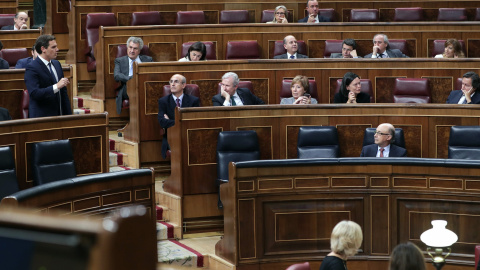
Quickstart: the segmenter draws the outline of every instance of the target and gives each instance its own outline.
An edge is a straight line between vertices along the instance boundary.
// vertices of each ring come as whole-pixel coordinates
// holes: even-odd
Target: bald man
[[[388,123],[383,123],[378,126],[374,135],[375,144],[364,146],[361,153],[361,157],[407,157],[407,152],[405,148],[400,147],[393,144],[395,135],[395,130],[394,126]]]
[[[285,37],[283,41],[284,47],[287,51],[287,53],[275,56],[274,59],[295,59],[308,58],[308,56],[301,54],[297,53],[298,49],[298,45],[297,41],[295,37],[291,35],[289,35]]]
[[[14,18],[14,25],[10,25],[4,26],[0,29],[2,30],[21,30],[28,29],[28,27],[27,23],[29,18],[27,13],[23,12],[17,12]]]

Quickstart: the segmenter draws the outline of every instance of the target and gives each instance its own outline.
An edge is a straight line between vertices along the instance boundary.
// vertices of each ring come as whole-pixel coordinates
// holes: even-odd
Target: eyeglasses
[[[390,134],[379,132],[381,131],[377,131],[376,130],[375,135],[390,135]]]
[[[275,12],[276,15],[284,15],[287,13],[281,12]]]

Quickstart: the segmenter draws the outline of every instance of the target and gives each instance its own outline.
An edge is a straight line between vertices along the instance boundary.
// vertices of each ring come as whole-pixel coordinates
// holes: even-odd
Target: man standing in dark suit
[[[28,29],[28,24],[27,26],[28,18],[29,18],[27,13],[23,12],[17,12],[14,18],[14,24],[12,25],[7,25],[2,27],[1,30],[19,30]]]
[[[405,148],[400,147],[393,144],[395,136],[395,130],[394,126],[388,123],[383,123],[378,126],[374,136],[375,144],[367,145],[362,148],[361,157],[407,157],[407,152]]]
[[[452,91],[447,99],[446,104],[480,104],[480,80],[479,75],[471,71],[464,74],[462,80],[462,90],[456,90]]]
[[[317,0],[308,0],[307,3],[307,10],[309,15],[306,17],[302,19],[298,20],[298,23],[313,23],[326,22],[330,22],[330,18],[324,17],[320,15],[318,15],[319,9],[319,5]]]
[[[199,98],[188,94],[184,93],[184,89],[186,85],[186,78],[179,74],[174,74],[169,81],[171,94],[163,97],[158,100],[158,105],[159,109],[158,114],[158,120],[162,128],[165,129],[164,136],[162,142],[162,148],[161,153],[163,158],[166,158],[166,153],[169,148],[167,137],[167,129],[175,125],[175,111],[176,107],[186,108],[187,107],[199,107],[200,103]]]
[[[152,57],[144,55],[140,55],[140,51],[142,50],[144,44],[142,39],[138,37],[130,37],[127,41],[127,55],[115,59],[114,76],[115,81],[119,82],[122,84],[115,90],[119,90],[116,99],[116,104],[117,114],[121,114],[123,100],[129,99],[128,97],[126,85],[127,81],[131,79],[133,75],[133,62],[141,63],[144,62],[153,62]]]
[[[63,71],[60,62],[56,60],[58,49],[55,37],[51,35],[43,35],[38,37],[35,45],[35,49],[39,56],[27,66],[24,77],[30,99],[29,104],[29,118],[50,116],[67,115],[72,114],[70,102],[67,92],[66,86],[70,83],[68,79],[64,77]]]
[[[221,93],[216,95],[212,98],[213,106],[232,106],[255,105],[260,105],[265,103],[262,100],[254,95],[246,88],[238,88],[239,78],[237,74],[232,72],[228,72],[222,76]]]
[[[356,50],[356,43],[354,39],[345,39],[342,43],[342,53],[332,53],[330,56],[330,58],[362,58],[358,56]]]
[[[289,35],[285,37],[283,41],[284,47],[287,51],[287,53],[275,56],[274,59],[295,59],[308,58],[308,56],[298,53],[297,54],[298,49],[298,45],[297,41],[295,37],[291,35]]]
[[[35,44],[32,48],[32,57],[23,58],[18,60],[16,64],[15,69],[27,68],[25,67],[32,61],[36,59],[38,55],[35,49]]]
[[[390,49],[389,47],[389,43],[387,35],[383,34],[378,34],[374,36],[373,41],[374,46],[373,47],[373,52],[363,57],[366,58],[408,58],[408,56],[407,56],[397,49]]]

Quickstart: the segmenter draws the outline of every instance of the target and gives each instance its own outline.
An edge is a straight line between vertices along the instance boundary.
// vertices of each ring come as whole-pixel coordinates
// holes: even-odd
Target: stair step
[[[124,165],[124,162],[125,158],[129,155],[119,152],[115,152],[111,151],[110,153],[109,151],[109,166],[111,167],[116,166],[120,166]]]
[[[74,114],[86,114],[95,113],[95,111],[93,110],[82,108],[78,108],[74,109]]]
[[[186,267],[204,267],[204,255],[193,249],[177,241],[173,240],[164,240],[157,242],[158,258],[158,262],[164,264],[181,266]],[[158,268],[164,269],[164,267],[160,267]]]
[[[123,166],[114,166],[109,168],[109,172],[113,172],[122,171],[134,169],[134,168]]]

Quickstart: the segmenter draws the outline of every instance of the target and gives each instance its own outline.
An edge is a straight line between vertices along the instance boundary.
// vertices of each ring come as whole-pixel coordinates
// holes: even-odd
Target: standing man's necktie
[[[296,56],[292,55],[291,54],[290,59],[295,59],[295,57]]]
[[[232,106],[236,106],[236,103],[234,98],[232,95],[231,100],[231,104]]]
[[[176,100],[176,105],[177,107],[181,107],[180,100],[178,97]]]
[[[52,66],[53,65],[50,61],[48,64],[50,71],[51,76],[54,82],[55,85],[58,82],[53,71]],[[64,115],[62,113],[62,103],[61,92],[60,90],[62,89],[58,89],[58,97],[59,101],[60,115]]]
[[[385,149],[384,148],[380,148],[379,152],[380,150],[380,157],[384,157],[384,154],[383,153]]]

